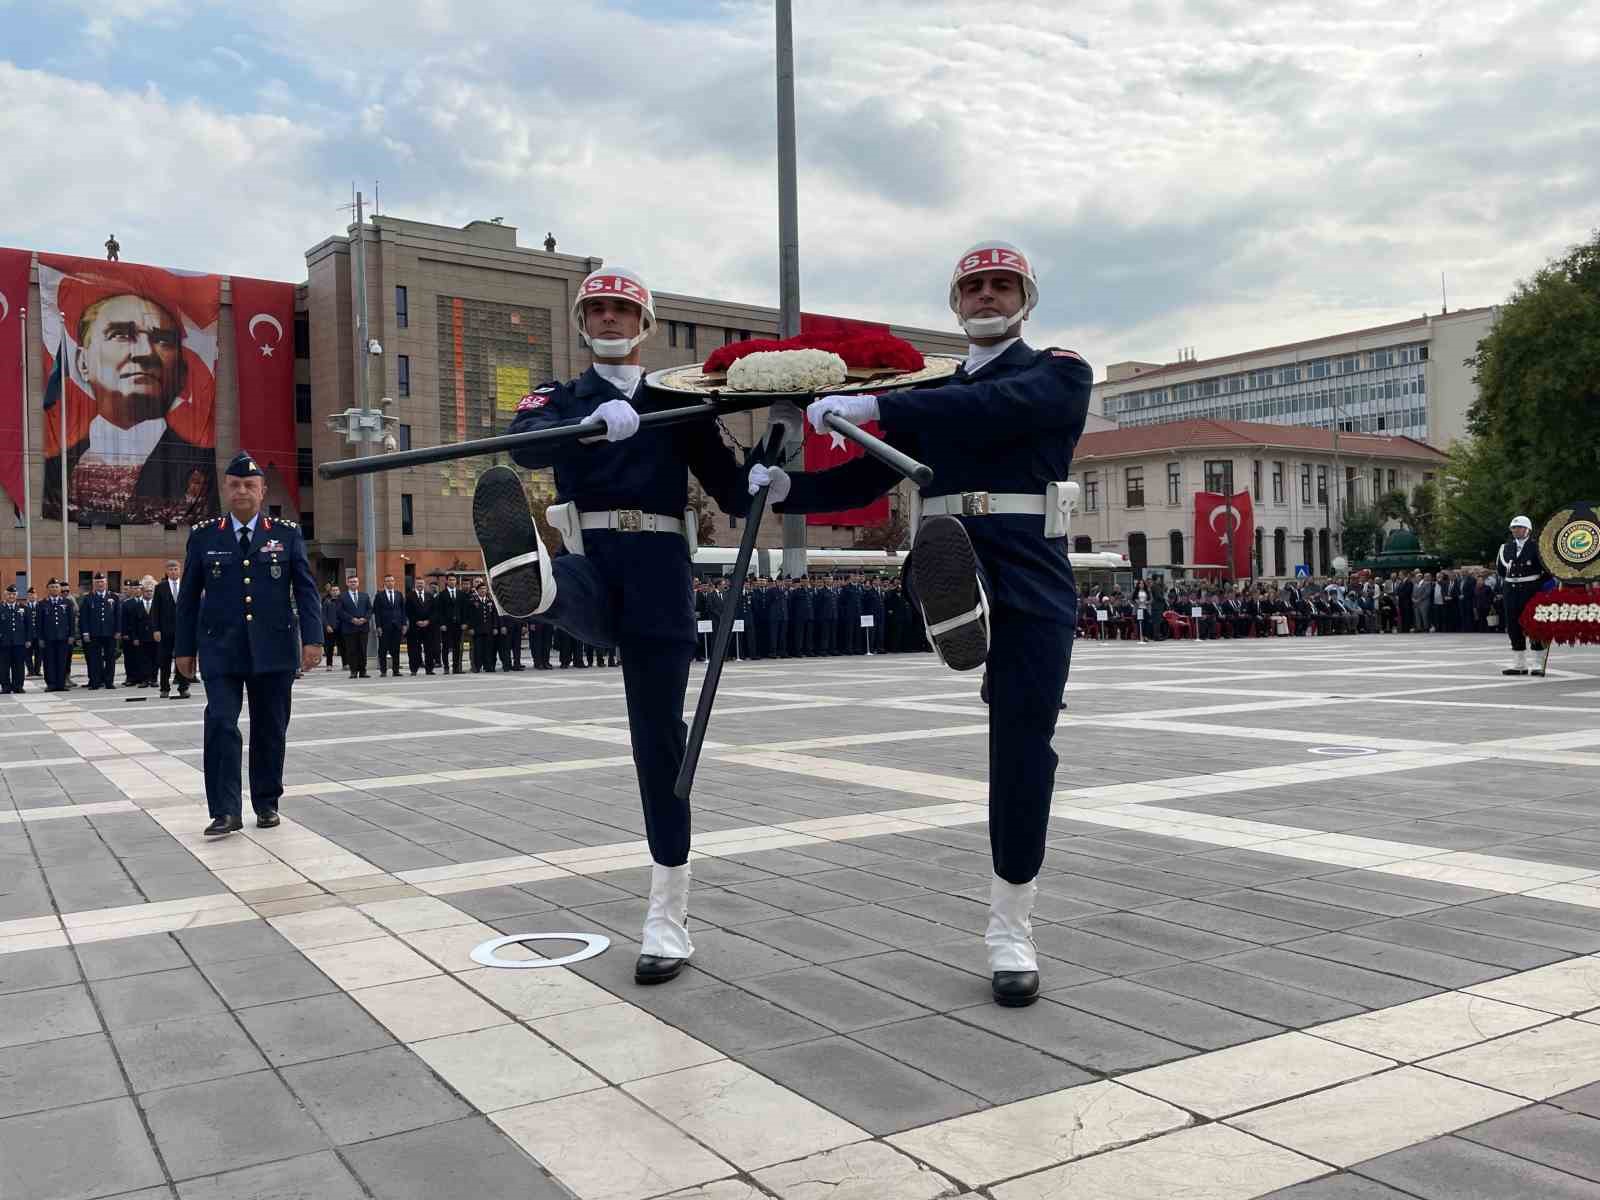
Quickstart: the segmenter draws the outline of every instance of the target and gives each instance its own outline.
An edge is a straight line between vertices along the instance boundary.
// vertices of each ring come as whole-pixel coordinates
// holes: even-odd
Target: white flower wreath
[[[847,377],[846,363],[838,354],[815,349],[796,349],[753,353],[736,360],[728,370],[728,386],[730,390],[769,393],[810,392],[822,387],[843,383]]]

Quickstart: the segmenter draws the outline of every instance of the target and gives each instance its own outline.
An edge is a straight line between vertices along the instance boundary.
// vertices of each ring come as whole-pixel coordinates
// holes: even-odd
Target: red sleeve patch
[[[548,394],[531,393],[522,397],[517,406],[517,411],[522,412],[540,409],[549,403],[550,398]]]
[[[1073,359],[1080,362],[1086,362],[1082,356],[1071,350],[1057,349],[1052,349],[1050,352],[1052,356]]]

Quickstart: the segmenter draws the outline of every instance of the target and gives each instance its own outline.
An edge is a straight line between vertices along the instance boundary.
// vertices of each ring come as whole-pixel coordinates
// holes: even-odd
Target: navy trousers
[[[558,627],[579,643],[607,649],[619,647],[634,761],[639,785],[648,842],[654,861],[671,868],[687,862],[691,828],[689,804],[674,794],[675,781],[686,753],[687,729],[682,717],[694,644],[690,637],[655,637],[619,631],[613,589],[595,560],[571,553],[552,561],[558,596],[548,611],[532,620]]]
[[[251,722],[249,775],[253,809],[259,813],[277,808],[283,791],[282,778],[294,672],[284,671],[246,676],[207,674],[203,751],[205,783],[209,814],[213,818],[242,816],[241,768],[242,741],[237,718],[247,695]]]
[[[3,691],[7,693],[23,692],[25,688],[25,681],[27,649],[25,645],[0,646],[0,683],[3,683]]]
[[[44,642],[43,653],[43,672],[47,688],[60,689],[65,687],[70,667],[71,646],[66,640]]]

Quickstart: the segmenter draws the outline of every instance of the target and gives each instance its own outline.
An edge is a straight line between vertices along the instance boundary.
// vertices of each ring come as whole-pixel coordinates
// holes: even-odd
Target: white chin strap
[[[1002,336],[1015,325],[1019,326],[1028,314],[1024,311],[1012,316],[1002,316],[959,318],[959,323],[964,332],[971,338],[985,338]]]
[[[645,340],[647,335],[643,330],[639,335],[632,338],[591,338],[585,333],[584,339],[591,349],[595,357],[609,359],[623,359]]]

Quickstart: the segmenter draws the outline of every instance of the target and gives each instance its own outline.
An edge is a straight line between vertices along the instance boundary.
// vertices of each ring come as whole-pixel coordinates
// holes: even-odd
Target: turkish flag
[[[239,446],[262,464],[274,466],[300,512],[295,414],[294,351],[294,284],[233,276],[231,281],[240,420]]]
[[[1195,497],[1194,566],[1201,570],[1210,569],[1233,578],[1246,578],[1250,576],[1253,529],[1253,508],[1250,493],[1242,491],[1228,497],[1218,493],[1198,492]]]
[[[24,495],[23,421],[27,419],[24,406],[23,324],[29,293],[31,251],[0,248],[0,485],[18,510],[22,510]]]
[[[854,442],[845,441],[843,447],[835,446],[833,434],[817,434],[808,424],[805,431],[804,465],[807,472],[821,471],[838,466],[862,456],[866,452]],[[871,527],[885,524],[890,518],[890,499],[887,494],[859,509],[833,513],[813,513],[806,516],[806,525]],[[839,334],[870,331],[889,333],[889,325],[808,313],[801,313],[801,332]],[[882,433],[876,421],[861,426],[866,431],[881,437]]]

